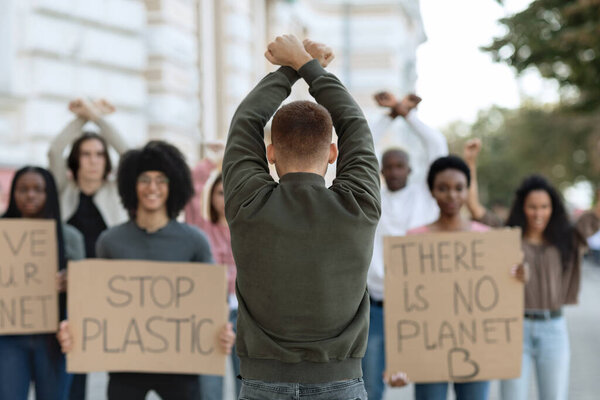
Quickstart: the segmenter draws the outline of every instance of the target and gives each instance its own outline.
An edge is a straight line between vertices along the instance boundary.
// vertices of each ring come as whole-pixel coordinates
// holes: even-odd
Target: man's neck
[[[136,215],[136,224],[141,228],[145,230],[150,233],[155,232],[164,227],[169,223],[170,219],[167,214],[166,209],[149,212],[138,207]]]
[[[316,168],[291,168],[281,172],[281,174],[278,173],[278,174],[280,178],[285,175],[291,173],[307,173],[316,174],[321,176],[324,177],[325,175],[326,169],[325,172]]]
[[[104,180],[86,180],[79,178],[77,181],[77,185],[80,191],[89,196],[93,195],[94,194],[100,189],[104,182]]]

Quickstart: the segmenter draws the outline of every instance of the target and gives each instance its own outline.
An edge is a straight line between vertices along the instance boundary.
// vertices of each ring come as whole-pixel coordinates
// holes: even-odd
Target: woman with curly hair
[[[118,188],[123,205],[128,211],[130,218],[128,222],[109,229],[99,237],[96,250],[98,257],[109,259],[129,259],[180,262],[195,262],[212,263],[212,257],[207,239],[199,229],[175,220],[193,193],[190,171],[181,152],[175,147],[163,141],[151,141],[141,149],[129,151],[123,155],[118,170]],[[199,398],[199,382],[198,375],[142,373],[109,373],[108,400],[126,400],[144,399],[149,390],[154,390],[164,399],[195,400]],[[234,335],[230,324],[226,324],[220,332],[221,350],[228,355],[233,344]],[[64,351],[69,351],[72,347],[72,340],[67,323],[62,323],[59,338]]]
[[[538,397],[545,400],[566,400],[568,396],[570,352],[567,327],[562,310],[562,306],[577,303],[581,277],[581,249],[586,246],[586,239],[600,229],[600,204],[582,215],[575,224],[571,224],[559,193],[545,178],[539,175],[531,175],[523,180],[516,193],[506,225],[522,229],[522,247],[525,262],[529,265],[530,278],[525,286],[525,310],[523,330],[523,352],[521,374],[519,378],[501,381],[501,397],[505,400],[528,400],[528,388],[532,370],[536,370]],[[494,226],[501,226],[502,222],[483,207],[479,201],[475,176],[469,196],[468,206],[473,218]],[[476,160],[481,147],[480,140],[472,140],[465,147],[465,157],[474,176],[476,173]]]
[[[46,400],[66,400],[69,387],[69,379],[65,367],[65,360],[54,334],[31,334],[27,335],[0,335],[0,400],[27,400],[30,382],[34,383],[36,398]],[[64,271],[68,260],[77,260],[85,257],[83,237],[75,228],[61,223],[57,189],[53,178],[49,171],[39,167],[26,166],[16,172],[12,182],[8,209],[2,218],[52,219],[56,221],[56,239],[59,271]],[[60,293],[59,298],[61,318],[65,316],[65,293]],[[64,292],[65,288],[64,281],[59,279],[59,291]]]

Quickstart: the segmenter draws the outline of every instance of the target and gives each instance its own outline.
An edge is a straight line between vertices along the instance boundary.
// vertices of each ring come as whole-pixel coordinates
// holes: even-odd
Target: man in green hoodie
[[[264,78],[242,101],[232,120],[224,157],[223,168],[226,214],[231,232],[232,247],[238,270],[236,289],[239,302],[237,349],[241,362],[242,390],[239,398],[260,399],[309,398],[313,399],[366,398],[362,377],[361,362],[366,346],[369,316],[369,298],[366,288],[366,278],[372,254],[374,234],[380,214],[380,197],[378,165],[368,124],[359,107],[338,79],[323,69],[334,57],[327,46],[307,41],[303,44],[292,35],[283,35],[270,44],[265,55],[270,62],[282,67]],[[317,103],[303,101],[286,104],[277,111],[299,77],[304,79]],[[336,178],[331,187],[326,188],[324,177],[328,166],[337,160]],[[272,142],[265,150],[264,127],[274,113],[271,130]],[[269,173],[268,162],[274,165],[281,180],[276,183]],[[331,142],[332,125],[337,133],[339,148]]]

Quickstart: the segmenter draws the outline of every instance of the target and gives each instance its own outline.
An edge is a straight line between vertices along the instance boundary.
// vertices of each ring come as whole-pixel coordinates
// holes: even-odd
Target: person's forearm
[[[422,122],[418,116],[415,110],[411,110],[405,118],[405,119],[408,124],[425,146],[428,162],[430,163],[441,157],[448,155],[448,147],[446,138],[440,131],[429,126]]]
[[[225,193],[227,209],[235,210],[239,203],[229,201],[234,197],[238,199],[254,189],[252,185],[248,187],[248,180],[259,175],[266,179],[270,178],[268,165],[265,153],[264,132],[264,127],[283,101],[289,96],[292,86],[300,76],[291,67],[282,67],[263,78],[241,103],[232,118],[223,160],[223,184]]]
[[[107,143],[115,149],[117,153],[121,155],[125,153],[129,148],[129,146],[122,136],[114,127],[114,126],[103,118],[99,118],[98,120],[94,121],[100,130],[100,134],[106,139]]]
[[[63,190],[67,182],[67,172],[66,161],[63,153],[66,147],[68,146],[81,135],[83,127],[87,121],[85,119],[78,117],[71,121],[52,141],[49,148],[48,152],[49,170],[53,173],[59,193]]]
[[[383,136],[388,129],[392,125],[393,119],[388,115],[381,115],[374,121],[370,125],[370,127],[373,139],[374,145],[378,146]]]
[[[467,207],[473,219],[477,220],[481,220],[487,211],[485,207],[480,203],[479,196],[477,176],[477,166],[473,162],[468,164],[470,171],[471,181],[468,194],[467,203]]]

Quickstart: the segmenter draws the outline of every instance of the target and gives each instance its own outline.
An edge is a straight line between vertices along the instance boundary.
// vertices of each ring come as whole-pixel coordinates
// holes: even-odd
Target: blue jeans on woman
[[[212,375],[201,375],[199,379],[200,385],[201,400],[223,400],[223,377]],[[241,389],[241,381],[237,377],[240,373],[240,363],[239,358],[236,353],[235,345],[232,349],[231,357],[235,381],[236,399],[239,394]],[[235,309],[230,311],[229,322],[232,323],[234,332],[237,332],[237,309]]]
[[[533,320],[525,318],[523,326],[523,351],[521,377],[514,379],[501,381],[500,387],[502,400],[528,400],[528,392],[532,369],[536,370],[536,380],[538,391],[538,398],[545,400],[564,400],[568,398],[570,353],[568,333],[565,318],[560,317],[543,320]]]
[[[367,400],[367,395],[362,378],[343,381],[315,384],[283,383],[269,383],[261,381],[242,379],[242,388],[239,396],[239,400],[336,400]]]
[[[448,387],[449,385],[453,385],[456,397],[456,400],[487,400],[489,393],[490,381],[477,381],[479,382],[457,383],[451,383],[445,382],[421,384],[415,384],[415,400],[446,400]]]
[[[68,392],[69,380],[65,367],[65,359],[54,334],[37,334],[33,335],[12,335],[0,336],[0,400],[27,400],[30,384],[33,380],[37,400],[66,400]]]

